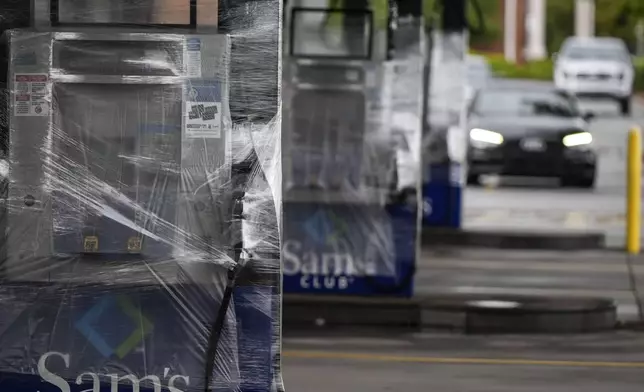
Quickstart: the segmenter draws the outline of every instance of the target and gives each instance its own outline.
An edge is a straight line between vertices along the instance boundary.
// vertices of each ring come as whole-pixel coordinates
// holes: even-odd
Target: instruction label
[[[47,88],[48,76],[45,74],[16,74],[14,82],[14,116],[49,116],[49,104],[46,99],[47,95]]]
[[[186,49],[184,57],[185,61],[186,72],[188,77],[201,78],[202,72],[201,39],[197,38],[187,38],[186,41]]]
[[[185,103],[184,110],[184,127],[186,138],[221,138],[222,116],[221,89],[219,81],[204,81],[202,85],[192,84],[188,91],[188,98]]]
[[[200,102],[188,101],[186,104],[186,111],[187,115],[186,122],[186,136],[191,137],[220,138],[221,134],[221,102]]]

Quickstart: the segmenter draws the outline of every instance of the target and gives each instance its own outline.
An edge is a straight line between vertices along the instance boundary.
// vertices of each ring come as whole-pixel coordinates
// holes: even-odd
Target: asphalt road
[[[602,297],[613,299],[617,305],[618,317],[622,322],[630,322],[638,320],[638,310],[636,298],[641,298],[644,303],[644,257],[632,258],[631,263],[634,280],[630,279],[628,259],[623,253],[608,251],[561,252],[553,251],[524,251],[477,249],[449,250],[425,249],[419,261],[415,281],[415,293],[421,294],[463,293],[489,295],[499,294],[569,297]]]
[[[644,389],[644,338],[641,334],[622,332],[604,335],[556,336],[467,336],[440,334],[419,334],[387,337],[364,334],[359,338],[332,336],[301,337],[285,336],[283,350],[283,374],[286,390],[292,392],[358,392],[432,390],[444,392],[602,392],[607,391],[638,392]]]
[[[598,117],[590,124],[599,158],[598,175],[596,188],[592,190],[560,189],[556,183],[536,181],[517,181],[513,179],[502,181],[498,187],[467,188],[464,197],[464,227],[476,229],[512,229],[534,231],[580,231],[605,232],[607,236],[607,244],[612,247],[619,247],[624,245],[626,173],[626,142],[628,129],[634,125],[644,125],[644,99],[634,99],[632,117],[623,117],[619,114],[617,104],[609,101],[582,101],[582,106],[593,111]],[[521,81],[502,81],[502,83],[529,87],[545,82]]]

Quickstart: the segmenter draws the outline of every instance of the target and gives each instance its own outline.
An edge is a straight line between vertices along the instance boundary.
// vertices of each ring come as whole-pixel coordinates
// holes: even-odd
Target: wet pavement
[[[334,392],[437,390],[444,392],[600,392],[609,391],[632,392],[644,390],[644,335],[631,332],[618,332],[608,334],[560,336],[469,336],[435,333],[424,333],[386,337],[361,333],[359,337],[341,337],[319,333],[308,336],[285,336],[283,365],[285,386],[289,391]]]
[[[638,320],[638,311],[634,287],[644,302],[644,256],[631,259],[636,285],[632,285],[629,276],[629,268],[627,256],[619,252],[609,251],[584,251],[580,252],[560,251],[529,251],[474,249],[442,251],[434,249],[424,249],[418,267],[415,279],[415,293],[420,294],[463,293],[474,294],[550,295],[560,297],[606,297],[616,301],[619,321],[630,322]]]

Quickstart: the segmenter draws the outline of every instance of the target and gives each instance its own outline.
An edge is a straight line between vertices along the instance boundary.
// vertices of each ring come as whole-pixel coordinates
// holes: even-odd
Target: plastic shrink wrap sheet
[[[284,160],[284,230],[282,254],[285,293],[411,296],[416,253],[417,192],[419,180],[420,108],[422,67],[420,13],[420,3],[414,15],[405,15],[403,20],[396,12],[396,1],[351,1],[302,0],[289,2],[285,15],[283,142]]]
[[[423,164],[423,185],[424,227],[459,229],[462,223],[462,200],[465,183],[465,165],[469,135],[465,125],[467,107],[466,96],[466,61],[468,46],[468,36],[466,31],[443,31],[438,25],[446,22],[429,15],[432,9],[427,8],[427,18],[433,21],[427,32],[430,71],[428,77],[428,90],[426,106],[427,114],[424,121],[422,150]]]
[[[282,391],[279,367],[281,298],[279,254],[281,191],[278,37],[281,26],[279,1],[235,2],[200,0],[198,9],[183,1],[36,0],[25,22],[15,22],[4,34],[6,75],[1,116],[3,196],[2,221],[5,230],[0,267],[0,391],[24,392],[131,391]],[[10,21],[20,13],[5,8],[0,20]]]

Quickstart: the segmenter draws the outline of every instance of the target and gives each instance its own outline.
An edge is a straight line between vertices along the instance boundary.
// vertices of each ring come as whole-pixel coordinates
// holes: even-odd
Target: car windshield
[[[576,117],[580,115],[577,107],[574,101],[570,98],[566,96],[555,92],[499,90],[487,90],[479,93],[475,100],[473,108],[473,112],[479,115],[534,116]]]
[[[615,46],[573,46],[565,50],[562,54],[563,57],[570,60],[608,60],[627,61],[628,56],[623,49]]]

